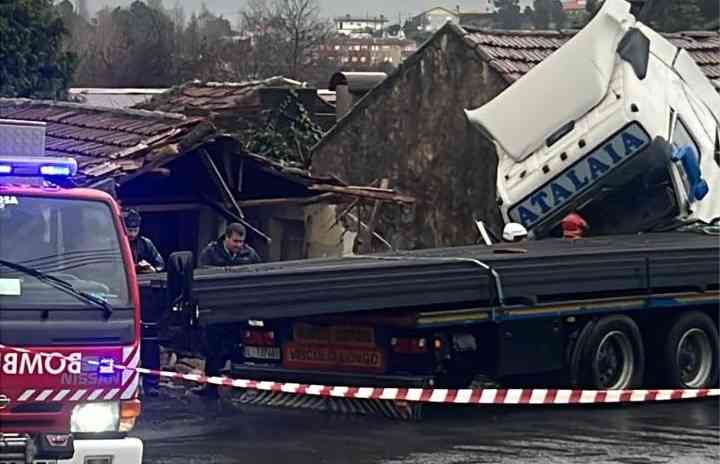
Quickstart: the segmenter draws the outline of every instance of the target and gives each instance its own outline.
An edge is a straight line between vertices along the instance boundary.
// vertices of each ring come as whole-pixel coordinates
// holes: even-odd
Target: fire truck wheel
[[[627,316],[620,315],[607,317],[597,322],[583,347],[582,364],[581,370],[582,376],[581,384],[585,387],[599,390],[626,389],[638,387],[642,384],[645,368],[645,357],[644,348],[640,331],[636,323]]]
[[[663,352],[664,356],[662,368],[664,383],[668,388],[704,388],[713,387],[718,384],[718,330],[710,317],[701,312],[694,311],[679,316],[671,327],[667,335]]]

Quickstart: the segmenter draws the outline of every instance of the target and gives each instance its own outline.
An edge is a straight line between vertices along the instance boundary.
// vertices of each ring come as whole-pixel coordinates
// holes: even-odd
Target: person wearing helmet
[[[151,240],[146,237],[140,235],[141,222],[141,217],[137,210],[131,209],[125,213],[124,218],[132,252],[137,271],[142,273],[153,272],[160,272],[164,267],[164,261],[162,257]]]
[[[585,233],[589,228],[589,226],[582,216],[576,213],[570,213],[561,221],[561,225],[563,232],[563,237],[567,239],[578,239],[583,237]]]
[[[526,228],[522,225],[518,223],[509,223],[504,226],[502,237],[507,242],[520,242],[526,240],[528,237],[528,232]]]

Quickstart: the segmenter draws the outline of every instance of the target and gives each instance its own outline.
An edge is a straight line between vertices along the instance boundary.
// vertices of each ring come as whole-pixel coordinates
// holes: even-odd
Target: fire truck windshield
[[[48,311],[81,309],[106,304],[109,308],[131,307],[127,277],[120,247],[119,236],[110,207],[102,202],[41,197],[0,195],[0,260],[10,265],[0,266],[0,307],[4,310],[39,309]]]

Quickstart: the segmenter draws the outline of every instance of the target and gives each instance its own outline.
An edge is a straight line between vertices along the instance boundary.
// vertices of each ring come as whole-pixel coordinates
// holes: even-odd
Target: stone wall
[[[416,54],[408,59],[396,72],[359,102],[356,106],[317,147],[313,157],[312,169],[315,174],[336,174],[352,184],[363,185],[384,177],[389,177],[391,187],[416,198],[417,204],[412,208],[384,205],[378,229],[397,249],[413,249],[474,243],[478,237],[473,218],[484,219],[497,228],[501,221],[496,204],[495,176],[497,161],[493,146],[468,123],[463,110],[477,107],[491,99],[508,85],[492,68],[491,69],[451,26],[446,26]]]

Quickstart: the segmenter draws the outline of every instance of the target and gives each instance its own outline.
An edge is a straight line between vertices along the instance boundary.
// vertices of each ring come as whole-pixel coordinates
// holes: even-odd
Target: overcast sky
[[[415,15],[434,6],[442,6],[454,9],[459,5],[461,9],[471,10],[477,9],[488,0],[319,0],[322,7],[323,16],[332,17],[348,14],[364,16],[368,15],[372,16],[383,14],[392,20],[397,20],[399,13],[404,18]],[[236,12],[245,5],[245,0],[205,0],[208,9],[216,13],[234,19]],[[90,10],[94,11],[105,5],[129,4],[132,0],[87,0]],[[188,15],[193,11],[199,9],[204,0],[179,0]],[[166,7],[172,7],[178,0],[163,0]]]

